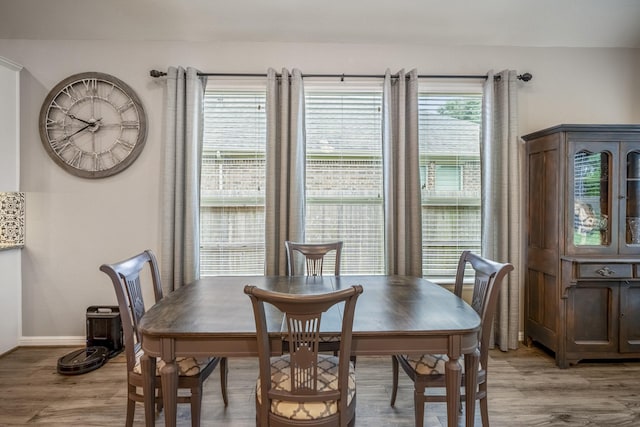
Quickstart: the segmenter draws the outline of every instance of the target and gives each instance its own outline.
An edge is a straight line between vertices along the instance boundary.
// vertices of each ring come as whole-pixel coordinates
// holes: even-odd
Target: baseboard
[[[19,341],[19,346],[86,346],[86,336],[42,336],[38,337],[30,336],[23,336]]]

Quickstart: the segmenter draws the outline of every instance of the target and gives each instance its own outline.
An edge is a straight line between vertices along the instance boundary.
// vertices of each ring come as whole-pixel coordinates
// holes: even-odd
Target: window
[[[307,241],[314,242],[342,240],[344,244],[341,265],[341,274],[384,274],[383,191],[382,170],[381,111],[382,94],[381,87],[339,86],[315,86],[306,82],[305,87],[306,130],[306,207],[305,232]]]
[[[468,249],[479,253],[481,246],[481,218],[480,155],[479,151],[482,95],[480,84],[471,86],[441,88],[439,92],[437,87],[421,87],[419,98],[419,126],[423,229],[423,276],[439,283],[451,283],[455,275],[459,256],[462,251]]]
[[[455,195],[454,194],[462,190],[462,169],[461,165],[455,164],[447,165],[449,164],[435,164],[435,177],[434,188],[436,192]]]
[[[306,161],[306,240],[310,242],[342,240],[344,244],[341,270],[343,274],[384,274],[384,223],[381,124],[382,93],[381,82],[350,84],[305,80]],[[264,273],[264,241],[266,126],[265,102],[266,90],[264,83],[253,87],[244,82],[234,86],[210,79],[207,87],[204,106],[205,120],[201,184],[201,276],[237,274],[260,275]],[[419,99],[419,124],[423,235],[423,275],[441,284],[453,281],[460,252],[466,249],[480,252],[480,157],[479,150],[482,92],[481,85],[443,88],[421,84]]]
[[[204,110],[205,120],[201,180],[201,225],[200,272],[202,276],[239,274],[260,275],[264,273],[264,227],[266,120],[265,108],[266,88],[236,87],[227,87],[220,82],[209,82],[205,93]]]

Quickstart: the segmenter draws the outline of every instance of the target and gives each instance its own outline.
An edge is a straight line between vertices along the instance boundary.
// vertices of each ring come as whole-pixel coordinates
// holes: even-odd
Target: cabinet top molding
[[[562,124],[544,129],[522,136],[522,138],[526,141],[559,132],[621,132],[640,133],[640,125],[634,124]]]

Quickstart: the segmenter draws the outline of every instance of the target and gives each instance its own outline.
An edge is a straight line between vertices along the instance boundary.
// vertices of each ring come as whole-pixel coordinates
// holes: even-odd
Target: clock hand
[[[65,137],[60,141],[67,140],[73,136],[93,126],[93,124],[89,124],[81,128],[73,133]]]
[[[86,124],[91,125],[92,123],[88,121],[81,119],[72,114],[66,114],[71,118],[80,121]]]
[[[93,120],[95,121],[90,121],[84,120],[72,114],[68,114],[67,113],[68,117],[75,119],[84,123],[90,126],[93,125],[94,125],[102,120],[102,118],[96,119]]]

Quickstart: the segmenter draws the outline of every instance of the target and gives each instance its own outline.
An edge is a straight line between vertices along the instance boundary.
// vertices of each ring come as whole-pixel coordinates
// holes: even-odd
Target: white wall
[[[640,72],[640,51],[627,49],[496,48],[329,44],[222,43],[106,42],[0,40],[0,54],[24,65],[22,76],[21,181],[23,191],[27,192],[27,238],[23,256],[23,343],[43,343],[50,337],[64,340],[70,337],[85,337],[85,310],[89,305],[115,304],[114,293],[106,276],[97,269],[101,263],[119,260],[149,247],[159,253],[159,214],[160,202],[163,80],[149,77],[150,69],[166,70],[169,65],[195,66],[203,71],[262,73],[269,67],[300,68],[303,73],[347,73],[382,74],[387,67],[392,70],[417,68],[420,74],[482,74],[491,69],[498,71],[507,68],[534,74],[533,81],[521,85],[519,100],[521,134],[562,123],[638,123],[640,119],[640,88],[636,80]],[[98,71],[112,74],[128,83],[139,95],[148,113],[149,133],[146,147],[136,162],[121,174],[101,180],[79,179],[65,172],[48,157],[40,142],[37,123],[40,106],[49,90],[64,77],[83,71]]]
[[[19,115],[20,105],[19,100],[20,74],[21,66],[0,56],[0,192],[12,192],[20,190],[19,170],[19,154],[20,150],[19,131]],[[20,320],[22,311],[21,292],[21,262],[22,254],[20,249],[0,250],[0,289],[2,293],[0,300],[0,355],[14,348],[18,345],[22,333]]]

